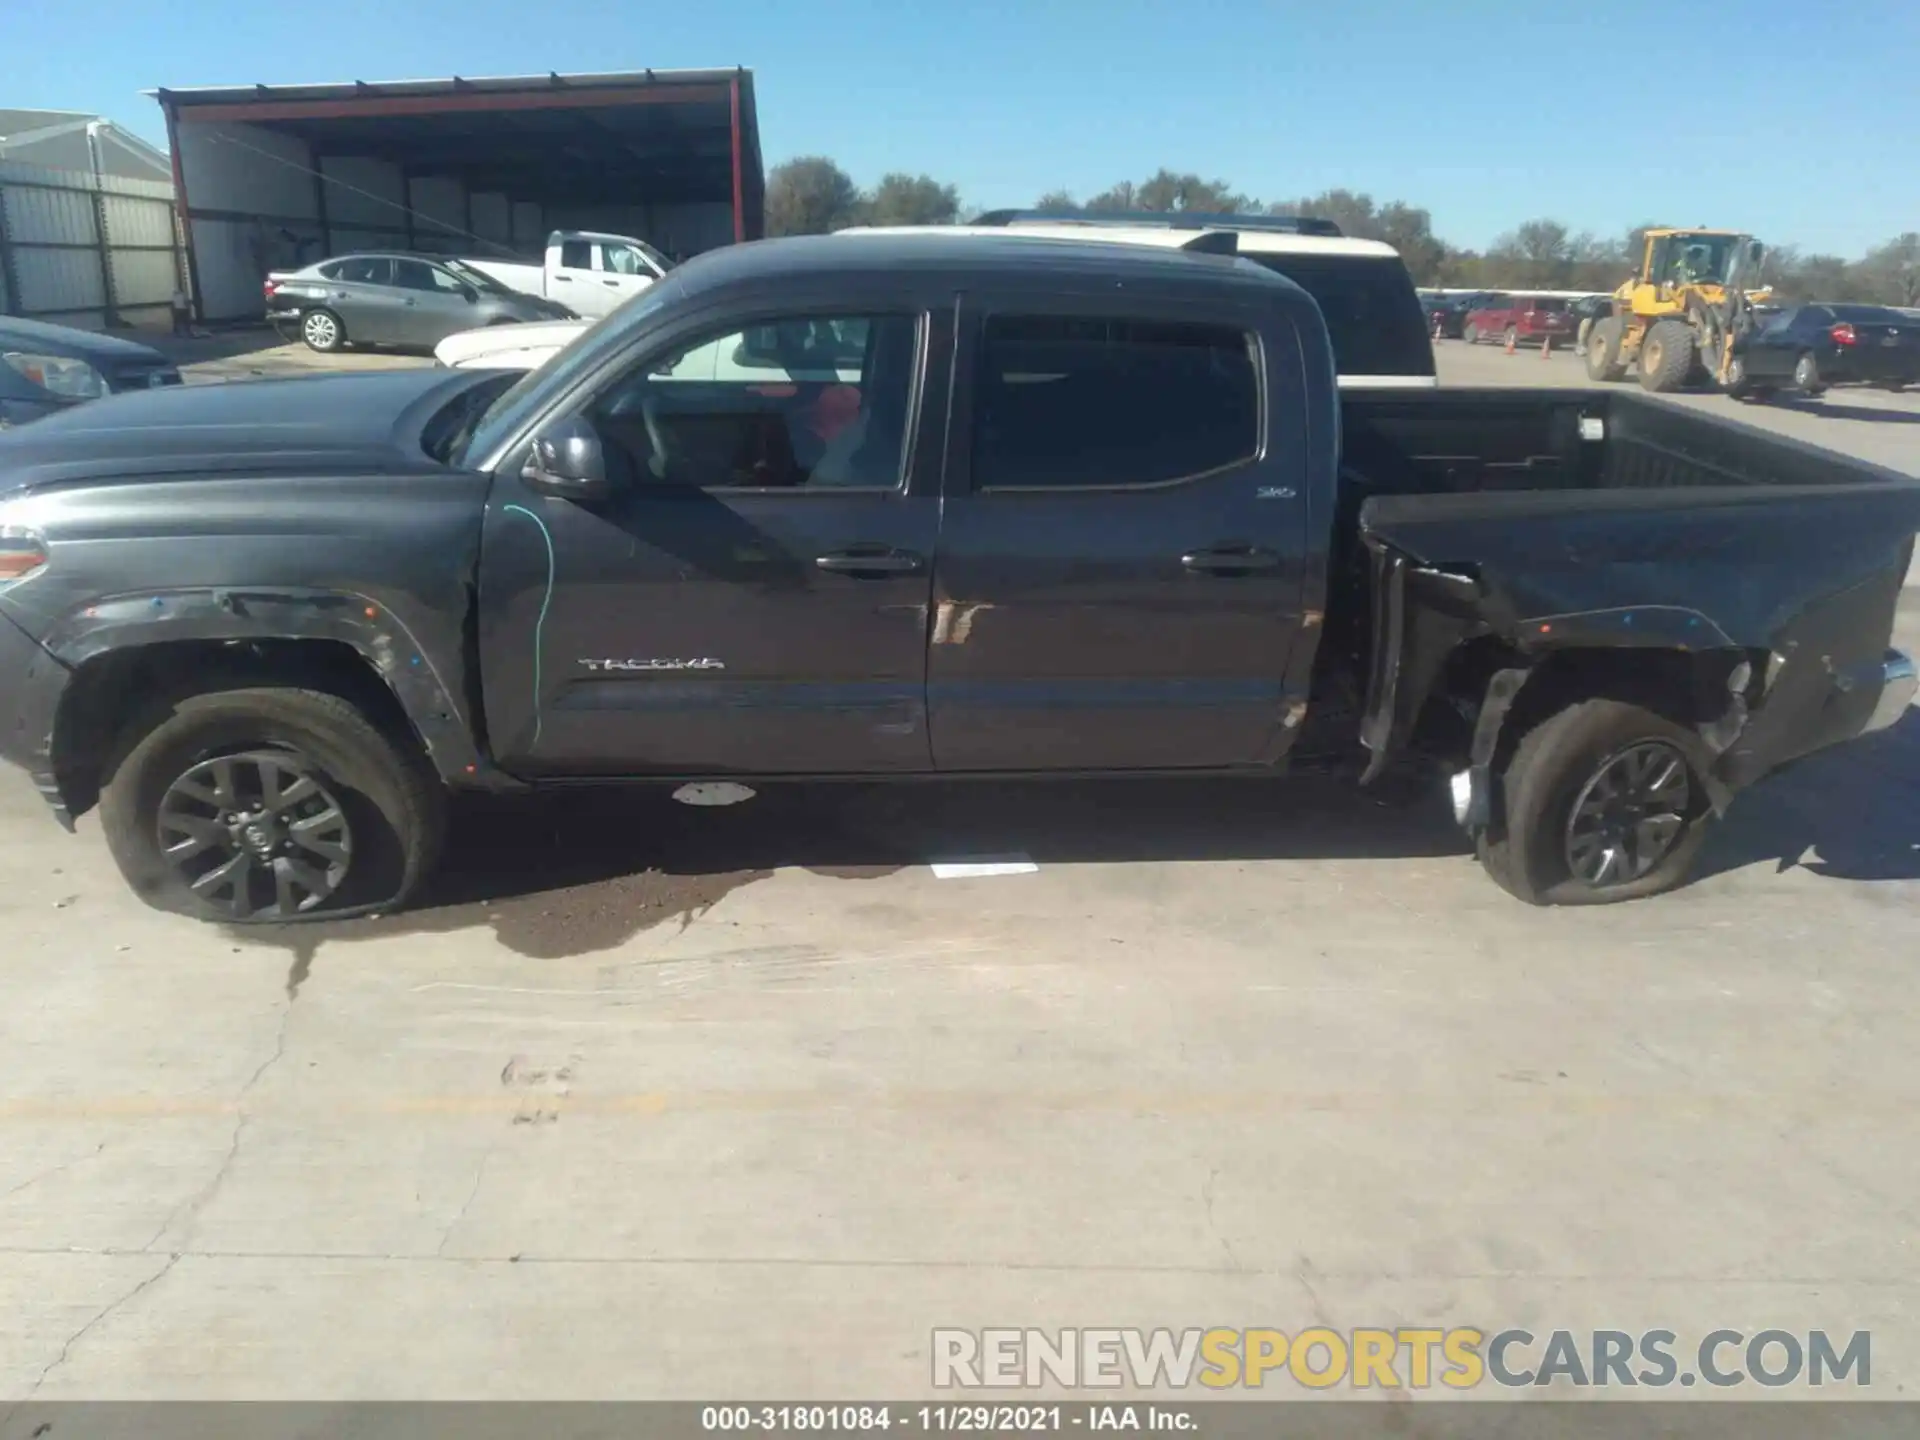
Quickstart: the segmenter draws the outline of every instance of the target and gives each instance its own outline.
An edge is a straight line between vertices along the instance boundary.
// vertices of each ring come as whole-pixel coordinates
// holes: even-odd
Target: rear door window
[[[1256,338],[1235,327],[1112,317],[997,314],[984,322],[976,375],[973,483],[978,490],[1106,488],[1163,484],[1205,475],[1254,459],[1260,448],[1260,396]]]
[[[391,262],[383,257],[355,257],[339,262],[334,277],[344,282],[385,285],[391,282]]]
[[[576,270],[588,270],[592,268],[591,243],[584,240],[569,240],[562,243],[560,261],[561,268]]]
[[[1568,309],[1569,303],[1565,298],[1541,297],[1534,302],[1534,307],[1538,312],[1555,313],[1565,313]]]

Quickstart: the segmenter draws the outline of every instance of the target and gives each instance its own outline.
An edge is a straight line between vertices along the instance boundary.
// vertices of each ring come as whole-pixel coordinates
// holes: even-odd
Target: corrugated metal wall
[[[273,270],[295,268],[325,257],[327,249],[309,148],[303,141],[260,126],[238,123],[182,120],[177,127],[178,158],[190,209],[190,223],[201,319],[219,322],[259,318],[263,312],[262,280]]]
[[[184,252],[178,232],[170,184],[0,161],[0,311],[69,325],[103,327],[120,323],[162,327],[170,322],[172,294],[187,285]]]

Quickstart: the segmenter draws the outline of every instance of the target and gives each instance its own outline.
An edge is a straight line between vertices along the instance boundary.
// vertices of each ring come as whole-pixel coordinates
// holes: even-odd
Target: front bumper
[[[0,612],[0,759],[27,771],[58,822],[71,831],[74,822],[53,770],[50,750],[54,716],[70,672],[4,614]]]

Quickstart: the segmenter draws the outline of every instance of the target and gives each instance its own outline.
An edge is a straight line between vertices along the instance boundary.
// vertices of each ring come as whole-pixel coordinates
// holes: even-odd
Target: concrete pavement
[[[0,1393],[11,1399],[926,1396],[933,1326],[1478,1326],[1873,1330],[1874,1394],[1920,1385],[1920,1004],[1905,984],[1920,934],[1920,712],[1890,733],[1814,760],[1742,800],[1689,889],[1657,901],[1586,911],[1531,911],[1485,882],[1432,797],[1383,803],[1330,784],[1124,783],[778,792],[723,811],[626,796],[466,814],[439,903],[418,913],[320,930],[235,934],[149,913],[123,891],[90,820],[64,838],[19,776],[0,773],[0,935]],[[939,881],[930,860],[1026,853],[1036,874]],[[1442,353],[1443,368],[1561,364]],[[1920,601],[1903,607],[1901,642],[1920,646]]]

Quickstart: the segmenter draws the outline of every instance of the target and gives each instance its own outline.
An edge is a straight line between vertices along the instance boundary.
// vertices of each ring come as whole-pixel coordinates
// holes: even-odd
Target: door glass
[[[344,282],[371,284],[390,284],[390,262],[383,257],[353,257],[340,262],[336,270],[337,278]]]
[[[976,489],[1101,487],[1156,484],[1204,475],[1254,458],[1260,446],[1260,400],[1255,338],[1235,327],[1099,317],[994,315],[985,322],[978,367],[973,469]]]
[[[588,412],[613,463],[638,485],[768,489],[895,488],[901,483],[907,418],[918,349],[915,317],[861,315],[779,318],[699,339],[639,365],[599,395]]]
[[[447,293],[459,293],[465,288],[460,280],[445,270],[418,260],[401,259],[394,261],[394,284],[406,289]]]
[[[651,276],[653,272],[638,252],[630,245],[609,243],[603,246],[604,268],[611,273],[634,276]]]

